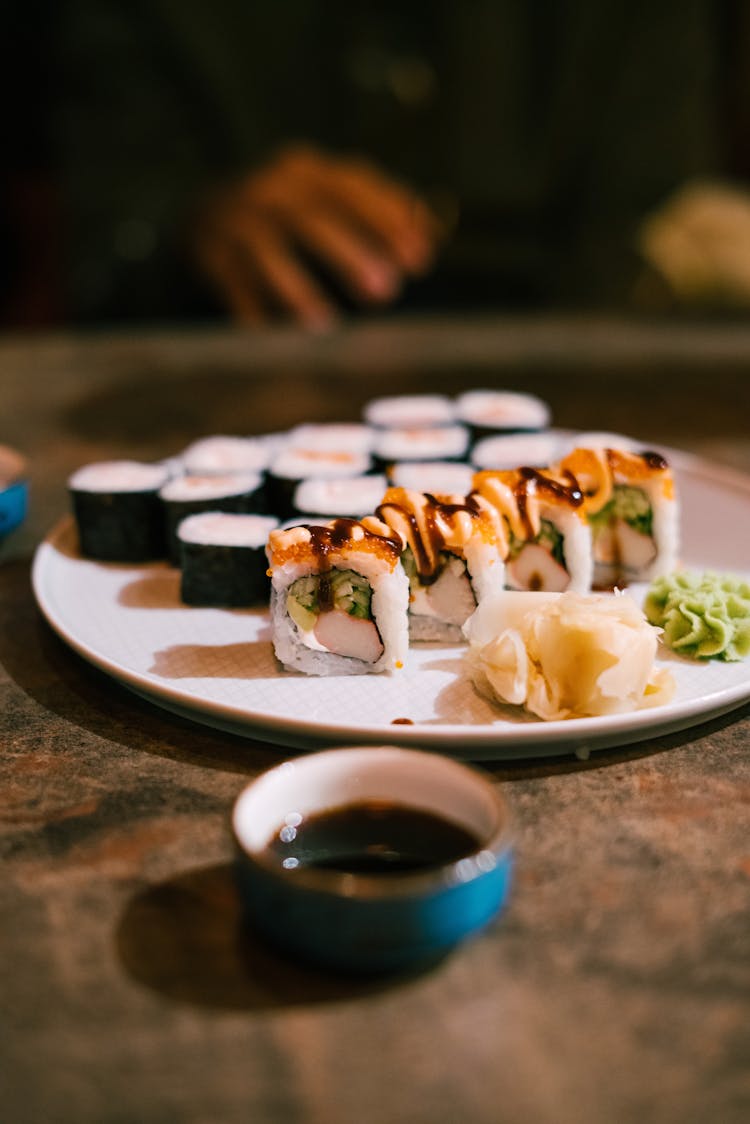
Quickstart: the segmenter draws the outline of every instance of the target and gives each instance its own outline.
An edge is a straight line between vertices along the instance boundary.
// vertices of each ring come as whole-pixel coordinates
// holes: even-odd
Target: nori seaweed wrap
[[[259,473],[233,473],[222,475],[188,475],[169,481],[160,491],[163,507],[169,562],[178,567],[180,563],[180,546],[177,533],[179,525],[187,516],[206,511],[223,511],[238,514],[256,514],[264,510],[265,502],[263,476]]]
[[[169,468],[163,464],[147,464],[134,461],[121,460],[97,462],[81,467],[67,481],[78,531],[81,554],[89,558],[101,561],[129,563],[157,560],[166,556],[166,546],[163,513],[159,492],[169,478]]]
[[[183,520],[178,528],[181,572],[181,598],[187,605],[241,608],[267,603],[270,592],[270,580],[267,573],[266,545],[270,532],[278,526],[278,520],[268,516],[211,511],[192,515]]]
[[[297,487],[302,481],[311,478],[330,480],[363,475],[370,471],[372,464],[370,454],[344,450],[326,451],[315,448],[295,448],[289,447],[281,451],[269,467],[267,478],[268,511],[283,520],[295,515],[294,494]]]

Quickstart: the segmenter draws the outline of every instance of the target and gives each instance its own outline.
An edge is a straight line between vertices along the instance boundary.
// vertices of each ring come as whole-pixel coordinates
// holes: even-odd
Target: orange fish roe
[[[275,530],[271,532],[268,543],[272,566],[280,566],[290,562],[308,561],[312,555],[323,567],[328,556],[337,554],[344,548],[354,547],[358,551],[369,553],[383,560],[392,568],[398,563],[402,549],[402,541],[381,523],[382,533],[371,525],[379,522],[368,518],[369,526],[357,520],[341,518],[332,521],[325,525],[301,525],[285,530]]]

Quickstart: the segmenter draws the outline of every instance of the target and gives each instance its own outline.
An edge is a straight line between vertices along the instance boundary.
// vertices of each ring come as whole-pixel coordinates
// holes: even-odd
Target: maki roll
[[[327,452],[344,452],[360,454],[370,453],[373,439],[373,431],[370,426],[360,423],[307,423],[296,426],[288,432],[285,443],[288,447]]]
[[[365,405],[363,413],[364,419],[369,425],[380,428],[431,428],[453,424],[456,418],[453,402],[447,396],[435,394],[415,394],[385,396],[373,399]]]
[[[278,526],[278,520],[268,516],[210,511],[187,516],[179,525],[177,532],[180,547],[181,597],[184,603],[198,606],[247,607],[267,602],[270,589],[266,566],[265,546],[270,532]]]
[[[651,451],[638,452],[611,448],[577,448],[560,462],[560,469],[575,479],[583,495],[584,511],[591,529],[594,570],[593,583],[596,588],[607,589],[637,581],[650,581],[675,569],[678,561],[678,505],[673,476],[668,462],[660,453]]]
[[[454,407],[456,419],[470,428],[473,441],[495,435],[540,431],[550,424],[551,412],[548,404],[535,395],[501,390],[472,390],[457,396]]]
[[[560,436],[552,432],[494,435],[480,439],[473,446],[470,457],[471,463],[479,470],[487,469],[492,470],[512,469],[520,465],[527,465],[543,469],[555,463],[562,452]]]
[[[373,511],[381,500],[388,486],[385,475],[374,474],[329,480],[314,478],[303,481],[296,488],[293,499],[293,505],[301,521],[325,515],[330,519],[337,517],[362,518]]]
[[[78,469],[67,481],[78,532],[81,554],[92,559],[111,562],[142,562],[163,558],[166,553],[166,540],[160,492],[169,479],[170,470],[165,464],[153,464],[124,460],[91,463]]]
[[[376,466],[387,473],[390,465],[396,462],[437,461],[464,461],[469,448],[469,432],[464,426],[450,425],[430,428],[394,428],[382,430],[375,439],[373,450]]]
[[[275,654],[285,668],[313,675],[343,675],[388,672],[402,666],[408,652],[408,580],[400,564],[402,540],[374,516],[361,521],[340,518],[323,525],[300,525],[286,530],[272,530],[266,547],[271,576],[271,619]]]
[[[261,472],[266,469],[271,455],[271,449],[266,439],[235,436],[215,435],[196,440],[184,450],[179,458],[185,472],[191,475],[215,475],[233,472]]]
[[[504,570],[501,546],[504,537],[501,516],[480,496],[436,496],[402,488],[391,488],[376,513],[405,543],[401,562],[409,580],[409,633],[412,640],[435,641],[462,641],[462,626],[486,595],[504,589]]]
[[[388,475],[389,484],[394,487],[400,487],[421,492],[437,494],[466,495],[471,489],[474,472],[472,466],[464,462],[450,461],[399,461],[389,466]]]
[[[267,478],[268,510],[283,520],[297,514],[294,503],[295,492],[300,483],[309,478],[339,480],[351,477],[366,475],[372,467],[371,456],[367,453],[343,450],[335,451],[313,448],[297,448],[290,446],[283,449],[272,461],[269,467]]]
[[[575,477],[555,469],[538,469],[527,466],[511,470],[481,471],[474,476],[474,490],[496,509],[502,518],[504,533],[505,584],[508,589],[553,592],[560,592],[568,589],[582,593],[590,590],[593,570],[590,532],[584,509],[584,499]]]
[[[180,562],[180,545],[177,531],[180,524],[187,516],[205,511],[223,511],[236,513],[255,514],[264,510],[263,477],[258,473],[230,473],[221,475],[186,475],[172,479],[163,486],[159,493],[163,508],[168,558],[173,565],[178,566]]]

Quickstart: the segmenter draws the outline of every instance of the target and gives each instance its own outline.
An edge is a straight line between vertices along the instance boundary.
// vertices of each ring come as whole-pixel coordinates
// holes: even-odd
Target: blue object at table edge
[[[28,509],[29,484],[27,480],[23,479],[17,481],[0,491],[0,539],[1,539],[22,524],[26,517]]]

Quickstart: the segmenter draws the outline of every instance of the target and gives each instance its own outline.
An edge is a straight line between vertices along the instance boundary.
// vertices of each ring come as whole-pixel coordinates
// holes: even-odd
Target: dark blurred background
[[[447,234],[433,271],[405,286],[391,311],[622,308],[652,313],[742,313],[750,304],[750,13],[741,0],[663,0],[659,2],[489,0],[390,2],[210,0],[31,0],[8,4],[0,50],[3,173],[0,203],[0,323],[6,328],[226,319],[226,311],[193,263],[185,245],[196,202],[214,184],[259,167],[289,140],[308,142],[334,152],[362,154],[415,188],[439,214]],[[344,292],[338,295],[348,312],[358,311]]]

